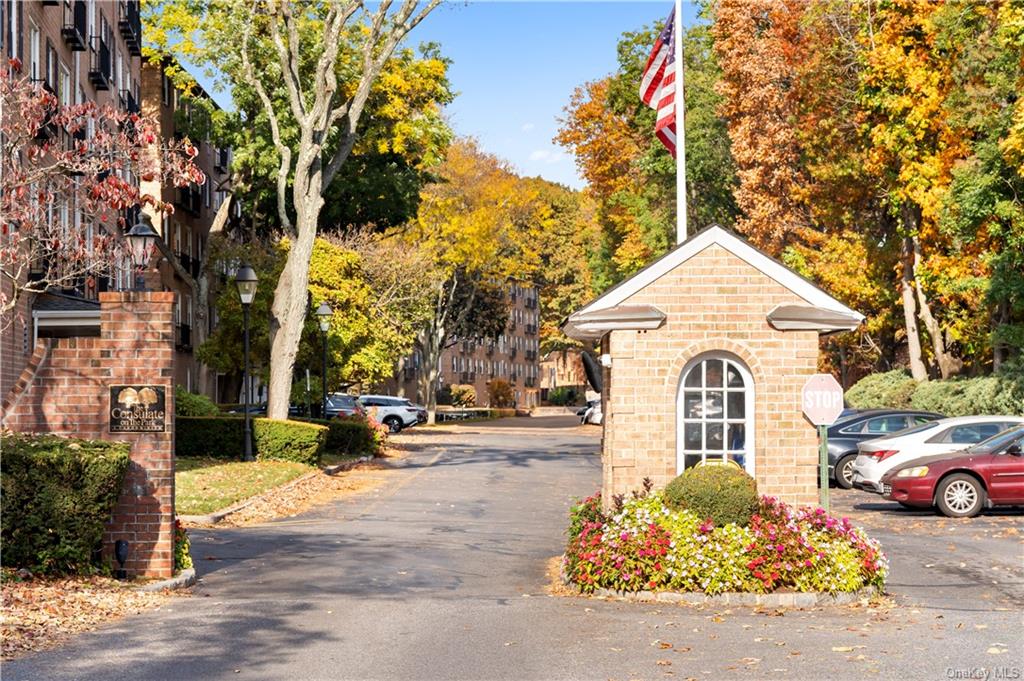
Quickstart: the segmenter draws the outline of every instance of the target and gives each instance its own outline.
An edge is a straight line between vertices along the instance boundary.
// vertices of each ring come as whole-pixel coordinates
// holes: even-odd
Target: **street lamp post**
[[[329,305],[325,302],[322,302],[315,313],[318,318],[322,339],[322,389],[321,418],[327,418],[327,333],[330,327],[330,320],[333,313]]]
[[[244,422],[244,461],[253,461],[251,438],[251,416],[249,410],[249,401],[251,390],[249,320],[249,309],[254,299],[258,284],[258,278],[253,268],[246,264],[238,268],[235,279],[243,311],[244,347],[243,398]]]
[[[125,235],[129,242],[133,264],[137,268],[134,274],[133,289],[139,291],[145,290],[145,282],[143,272],[147,264],[155,242],[160,236],[155,230],[148,215],[143,213],[139,223],[133,225]]]

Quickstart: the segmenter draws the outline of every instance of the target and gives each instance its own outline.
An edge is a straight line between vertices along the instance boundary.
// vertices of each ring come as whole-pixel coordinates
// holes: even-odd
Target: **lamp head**
[[[318,318],[320,330],[326,333],[330,327],[330,322],[333,312],[330,307],[326,302],[322,302],[315,313]]]
[[[153,247],[160,235],[155,230],[148,214],[143,213],[139,222],[131,227],[125,235],[129,242],[133,261],[138,267],[145,268],[152,253]]]
[[[237,269],[235,280],[239,295],[242,305],[250,305],[254,300],[258,285],[258,278],[253,268],[247,264],[244,264]]]

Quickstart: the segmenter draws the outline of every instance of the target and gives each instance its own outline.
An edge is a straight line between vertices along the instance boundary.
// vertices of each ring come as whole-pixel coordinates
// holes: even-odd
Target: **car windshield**
[[[356,400],[352,397],[347,395],[330,395],[329,402],[332,406],[341,407],[349,407],[354,406]]]
[[[1024,426],[1018,426],[995,435],[965,450],[965,452],[973,454],[989,454],[1002,449],[1017,439],[1024,436]]]

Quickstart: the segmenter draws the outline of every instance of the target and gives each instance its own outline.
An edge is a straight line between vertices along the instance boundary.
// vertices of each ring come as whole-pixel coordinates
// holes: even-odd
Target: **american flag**
[[[643,102],[657,111],[655,133],[670,152],[676,158],[676,134],[674,36],[675,9],[673,8],[655,44],[644,71],[640,87],[640,95]]]

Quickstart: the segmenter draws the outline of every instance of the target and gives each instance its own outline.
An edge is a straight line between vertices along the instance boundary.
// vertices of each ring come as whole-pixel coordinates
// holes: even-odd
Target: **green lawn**
[[[175,484],[176,488],[176,513],[186,515],[199,515],[216,511],[280,485],[315,469],[302,463],[275,461],[240,462],[228,462],[217,459],[201,457],[177,457],[176,462]]]

